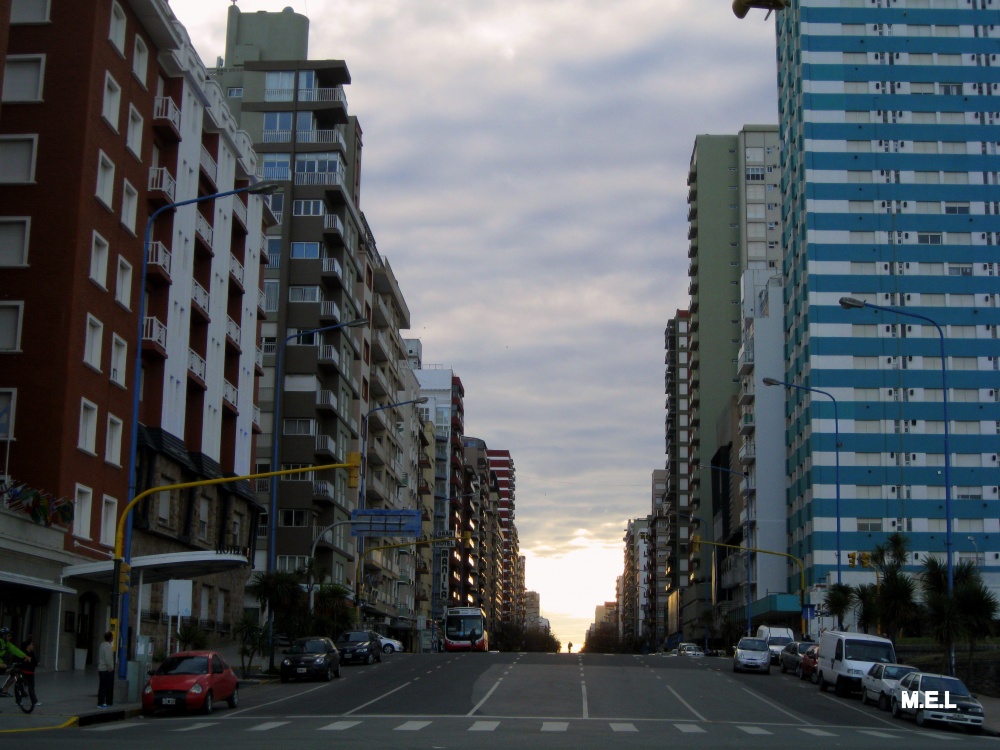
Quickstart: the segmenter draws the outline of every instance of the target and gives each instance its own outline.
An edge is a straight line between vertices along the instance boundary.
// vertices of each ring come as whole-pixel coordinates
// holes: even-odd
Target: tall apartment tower
[[[629,519],[623,539],[623,574],[621,578],[621,603],[620,612],[623,633],[626,643],[636,644],[645,643],[648,636],[646,624],[647,620],[646,610],[648,598],[649,585],[646,576],[648,563],[647,556],[647,519],[643,518]]]
[[[776,16],[785,254],[785,381],[828,392],[835,400],[810,391],[788,392],[786,411],[790,553],[806,560],[808,584],[836,581],[839,554],[843,582],[856,582],[843,557],[849,552],[870,550],[891,532],[905,532],[918,559],[930,554],[971,561],[1000,530],[997,511],[1000,443],[1000,285],[1000,158],[997,154],[999,9],[987,0],[848,0],[835,4],[819,0],[797,0]],[[844,309],[838,302],[846,296],[894,310]],[[997,555],[989,553],[985,565],[995,569]],[[952,545],[947,551],[949,508]],[[836,548],[838,505],[841,535]]]
[[[469,503],[469,513],[467,527],[472,535],[469,548],[473,577],[476,584],[472,599],[467,605],[482,607],[486,615],[489,627],[494,628],[499,621],[501,582],[502,537],[499,514],[499,489],[495,474],[490,470],[487,444],[479,438],[464,437],[465,461],[467,479],[465,489]]]
[[[664,565],[666,604],[664,615],[664,634],[670,649],[682,640],[681,623],[681,594],[690,584],[690,566],[689,543],[694,524],[691,519],[690,498],[690,478],[687,471],[690,448],[690,415],[691,403],[689,386],[690,374],[690,311],[678,309],[665,328],[665,383],[666,405],[665,427],[666,481],[662,507],[657,510],[657,518],[654,525],[657,549],[663,546],[666,554]]]
[[[666,627],[668,591],[671,523],[665,512],[666,497],[669,474],[665,468],[652,471],[651,484],[651,511],[647,518],[647,527],[646,568],[645,579],[649,590],[644,615],[646,619],[646,640],[653,648],[657,648],[663,644],[666,636]]]
[[[509,450],[492,449],[488,451],[489,464],[492,472],[496,475],[499,491],[499,520],[502,539],[501,572],[501,621],[508,623],[517,623],[518,598],[522,596],[524,582],[522,570],[520,577],[520,589],[518,589],[518,576],[519,542],[515,520],[515,493],[516,487],[514,462]]]
[[[116,528],[130,494],[129,469],[136,465],[136,493],[151,487],[251,473],[257,414],[258,313],[264,207],[259,196],[208,197],[255,183],[257,166],[250,139],[233,118],[220,88],[209,76],[167,3],[120,0],[68,3],[13,1],[10,8],[0,134],[0,421],[0,458],[5,487],[0,515],[0,577],[4,582],[0,620],[14,629],[17,642],[32,633],[44,664],[66,670],[74,656],[92,664],[108,625]],[[243,586],[253,553],[253,530],[260,508],[250,487],[235,483],[158,494],[136,507],[126,524],[124,553],[146,585],[131,589],[129,612],[142,611],[123,633],[130,647],[135,633],[157,636],[165,610],[160,582],[169,578],[194,578],[191,614],[217,638],[242,614]],[[200,199],[156,218],[147,247],[144,236],[148,218],[161,206]]]

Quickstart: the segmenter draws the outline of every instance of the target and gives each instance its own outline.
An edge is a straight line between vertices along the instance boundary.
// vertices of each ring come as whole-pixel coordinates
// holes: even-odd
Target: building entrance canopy
[[[132,582],[136,583],[141,573],[143,583],[157,583],[175,579],[191,579],[250,566],[247,558],[243,554],[205,550],[197,550],[135,557],[131,561]],[[111,585],[113,581],[114,560],[109,560],[74,565],[63,568],[62,579],[81,578],[98,584]]]

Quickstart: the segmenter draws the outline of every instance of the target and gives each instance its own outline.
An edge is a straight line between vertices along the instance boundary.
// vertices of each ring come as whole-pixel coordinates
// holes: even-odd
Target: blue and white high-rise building
[[[855,583],[846,553],[868,551],[894,531],[906,532],[919,562],[929,553],[944,557],[950,507],[953,563],[968,559],[1000,571],[1000,338],[1000,156],[1000,4],[993,0],[791,0],[790,7],[776,14],[782,168],[785,323],[785,382],[829,392],[835,401],[811,391],[789,389],[786,405],[787,481],[789,552],[806,561],[808,584],[836,581],[838,504],[841,524],[840,562],[844,583]],[[851,297],[898,311],[841,308],[840,298]],[[950,488],[945,487],[945,405],[949,416]],[[941,325],[947,357],[943,358],[936,326],[901,313],[919,314]],[[797,573],[789,566],[789,590],[797,589]]]

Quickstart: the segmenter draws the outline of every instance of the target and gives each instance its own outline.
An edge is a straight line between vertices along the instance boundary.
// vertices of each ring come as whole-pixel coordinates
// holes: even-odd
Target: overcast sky
[[[346,97],[364,132],[361,203],[383,256],[392,264],[411,312],[411,336],[423,340],[424,362],[452,367],[465,386],[466,434],[484,439],[491,448],[511,450],[516,468],[516,522],[527,563],[527,588],[540,592],[542,612],[562,642],[580,646],[597,604],[615,599],[615,579],[622,571],[625,520],[649,513],[652,470],[664,467],[664,327],[677,309],[687,307],[687,170],[696,134],[736,133],[745,123],[777,123],[773,20],[757,10],[740,22],[725,0],[241,0],[242,12],[294,10],[311,18],[309,57],[344,59],[353,78]],[[206,66],[224,54],[228,0],[170,0]]]

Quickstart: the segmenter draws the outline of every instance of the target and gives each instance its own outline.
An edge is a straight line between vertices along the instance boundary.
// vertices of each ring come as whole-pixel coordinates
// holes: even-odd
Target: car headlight
[[[191,687],[189,692],[196,694],[199,694],[203,692],[203,687],[200,683],[196,683]]]
[[[291,662],[290,659],[284,659],[282,662],[282,666],[291,666]]]
[[[368,647],[369,646],[365,645],[357,648],[357,652],[360,653],[364,653],[368,651]]]
[[[972,707],[969,712],[973,714],[980,714],[980,715],[984,713],[983,709],[980,707]]]
[[[325,661],[324,657],[317,657],[314,662],[315,665],[322,665]]]
[[[143,691],[144,694],[151,694],[154,692],[150,683],[147,683],[144,688]]]

